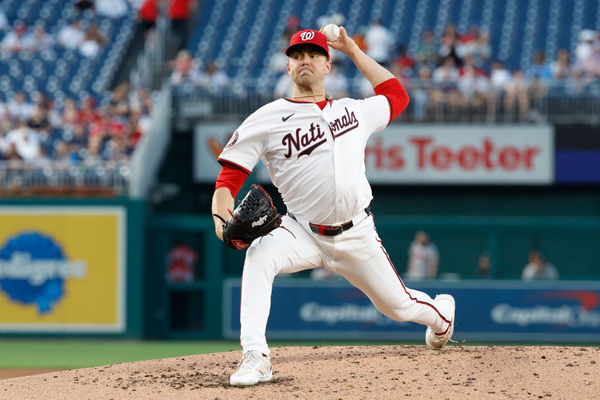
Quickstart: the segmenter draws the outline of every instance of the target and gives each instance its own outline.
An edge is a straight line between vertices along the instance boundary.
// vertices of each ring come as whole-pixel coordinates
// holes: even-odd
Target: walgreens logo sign
[[[400,125],[388,127],[384,132],[372,136],[368,143],[365,156],[369,180],[373,183],[413,183],[458,184],[550,184],[554,181],[554,133],[551,127],[542,126],[526,127],[446,126],[420,126]]]

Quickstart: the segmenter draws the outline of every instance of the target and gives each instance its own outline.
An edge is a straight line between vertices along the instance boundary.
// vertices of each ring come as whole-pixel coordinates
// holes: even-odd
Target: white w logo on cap
[[[306,41],[311,40],[314,38],[314,31],[306,31],[308,32],[303,32],[300,34],[302,41]]]

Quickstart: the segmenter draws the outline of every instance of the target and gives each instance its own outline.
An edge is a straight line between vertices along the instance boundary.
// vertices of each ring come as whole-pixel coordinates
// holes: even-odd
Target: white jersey
[[[390,107],[386,97],[380,95],[361,100],[345,98],[328,102],[322,111],[316,103],[298,102],[285,99],[280,99],[265,105],[248,117],[238,128],[221,154],[219,159],[251,171],[260,159],[267,166],[273,183],[278,189],[290,213],[304,220],[319,224],[334,225],[343,223],[358,215],[372,200],[372,192],[365,174],[364,154],[367,141],[372,133],[383,130],[390,121]]]

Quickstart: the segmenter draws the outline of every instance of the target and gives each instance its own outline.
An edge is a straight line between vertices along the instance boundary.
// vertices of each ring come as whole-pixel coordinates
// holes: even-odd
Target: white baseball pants
[[[377,309],[383,314],[396,321],[411,321],[431,327],[434,332],[443,332],[449,327],[449,320],[441,314],[435,301],[425,293],[405,287],[393,266],[383,246],[374,226],[373,216],[368,216],[363,212],[365,218],[346,231],[336,236],[322,236],[312,232],[306,221],[300,221],[284,216],[280,227],[263,237],[254,241],[247,251],[242,277],[241,308],[240,314],[241,330],[241,344],[244,351],[255,350],[268,355],[269,351],[265,334],[271,303],[272,284],[276,275],[280,273],[291,273],[323,266],[340,274],[353,285],[367,295]]]

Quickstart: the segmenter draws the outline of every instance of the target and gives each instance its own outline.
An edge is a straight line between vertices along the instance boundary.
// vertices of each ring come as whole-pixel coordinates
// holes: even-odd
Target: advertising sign
[[[552,184],[554,180],[554,129],[549,126],[427,125],[407,124],[393,124],[380,133],[372,135],[365,150],[365,161],[369,182],[376,184]],[[223,124],[200,123],[195,128],[194,175],[197,182],[214,182],[220,169],[217,159],[229,138],[237,127],[235,123]],[[256,182],[270,182],[269,173],[261,162],[254,170]]]
[[[458,340],[497,341],[570,341],[575,342],[600,341],[600,283],[566,282],[474,281],[447,283],[432,281],[430,282],[407,282],[409,287],[428,293],[432,297],[439,293],[450,293],[455,297],[457,310],[454,338]],[[320,281],[288,278],[277,280],[273,289],[271,310],[267,330],[267,337],[283,339],[361,339],[424,340],[425,327],[415,323],[402,323],[391,320],[377,311],[365,295],[342,280]],[[231,339],[239,335],[240,280],[227,280],[225,287],[224,334]]]
[[[506,127],[498,126],[456,125],[413,125],[407,124],[388,127],[383,133],[373,135],[367,144],[366,155],[367,175],[371,183],[392,184],[398,183],[431,184],[552,184],[554,177],[554,148],[553,131],[551,127],[541,126],[522,127],[518,126]]]
[[[124,268],[125,250],[124,240],[125,228],[125,213],[122,207],[8,207],[0,207],[0,332],[123,332],[125,328],[125,272]]]

